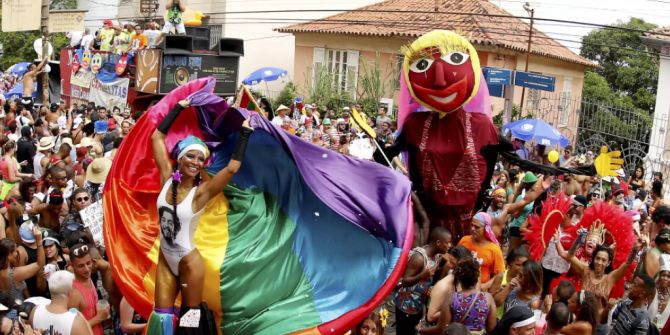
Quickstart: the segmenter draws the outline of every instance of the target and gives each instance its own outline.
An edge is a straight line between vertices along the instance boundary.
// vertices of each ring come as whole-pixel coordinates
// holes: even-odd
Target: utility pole
[[[49,0],[42,0],[41,15],[41,22],[42,44],[42,60],[49,57],[49,15]],[[41,94],[43,106],[49,106],[49,80],[48,73],[44,72],[42,74],[42,90]]]
[[[534,20],[534,9],[531,8],[529,3],[527,1],[523,6],[524,10],[529,14],[530,18],[530,27],[529,32],[528,43],[526,53],[526,58],[524,72],[528,72],[529,62],[529,55],[530,57],[532,39]],[[523,116],[523,109],[525,97],[525,90],[527,89],[523,86],[522,91],[520,107],[520,112]]]

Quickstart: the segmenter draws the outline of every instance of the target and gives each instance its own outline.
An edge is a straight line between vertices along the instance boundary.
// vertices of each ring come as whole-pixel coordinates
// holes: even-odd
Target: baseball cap
[[[589,203],[588,202],[585,196],[581,195],[576,195],[572,197],[572,204],[577,205],[575,206],[580,206],[587,207],[585,206]]]

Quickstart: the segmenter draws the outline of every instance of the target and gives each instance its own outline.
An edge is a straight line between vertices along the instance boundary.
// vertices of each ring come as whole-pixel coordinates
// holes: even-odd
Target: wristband
[[[169,129],[176,119],[181,111],[185,109],[184,108],[181,104],[177,103],[174,107],[166,116],[158,126],[156,129],[162,133],[167,135]]]
[[[233,153],[231,157],[232,160],[242,161],[245,153],[249,137],[254,130],[244,127],[240,131],[240,136]]]

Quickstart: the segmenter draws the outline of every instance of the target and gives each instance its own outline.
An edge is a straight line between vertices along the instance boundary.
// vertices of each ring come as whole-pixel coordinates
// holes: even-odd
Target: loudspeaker
[[[191,52],[193,51],[193,37],[186,35],[166,35],[163,44],[163,49],[176,49]]]
[[[230,38],[221,38],[219,43],[219,47],[218,49],[219,55],[227,55],[244,56],[244,42],[242,39]]]

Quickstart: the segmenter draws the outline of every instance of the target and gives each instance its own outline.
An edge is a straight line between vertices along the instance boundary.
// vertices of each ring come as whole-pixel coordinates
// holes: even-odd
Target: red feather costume
[[[564,249],[568,250],[577,238],[579,229],[583,228],[590,231],[595,225],[603,225],[605,229],[604,241],[598,241],[607,246],[614,247],[614,258],[612,262],[613,268],[617,268],[625,262],[635,242],[636,238],[632,228],[632,219],[617,207],[600,201],[585,210],[582,219],[577,225],[566,228],[560,242]],[[533,259],[539,260],[543,255],[551,238],[558,228],[564,216],[559,213],[566,213],[569,206],[569,199],[566,205],[566,197],[558,197],[551,201],[546,201],[540,216],[529,217],[530,222],[529,227],[530,232],[525,234],[525,238],[529,241],[529,246]],[[610,298],[618,298],[624,295],[624,282],[632,278],[635,267],[635,263],[628,268],[623,280],[617,282],[610,294]],[[552,290],[562,280],[570,280],[580,290],[582,285],[582,277],[569,271],[560,277],[554,280],[550,286]],[[575,256],[582,261],[590,264],[592,255],[586,251],[586,247],[582,246],[575,251]]]

